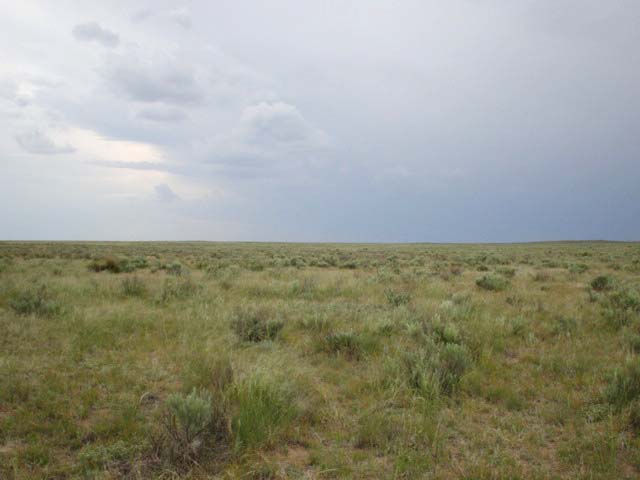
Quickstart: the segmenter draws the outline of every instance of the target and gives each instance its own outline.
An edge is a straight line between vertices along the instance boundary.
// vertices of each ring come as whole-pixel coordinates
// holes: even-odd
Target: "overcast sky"
[[[0,3],[0,239],[379,241],[445,241],[466,242],[583,239],[640,240],[640,1],[632,0],[267,1],[135,2],[26,1]]]

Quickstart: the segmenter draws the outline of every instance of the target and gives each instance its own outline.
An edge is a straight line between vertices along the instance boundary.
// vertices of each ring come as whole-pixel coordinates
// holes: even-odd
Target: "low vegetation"
[[[359,245],[176,243],[2,243],[0,252],[0,479],[82,478],[101,479],[310,478],[579,478],[604,479],[640,477],[640,247],[633,243],[547,243],[518,245]]]

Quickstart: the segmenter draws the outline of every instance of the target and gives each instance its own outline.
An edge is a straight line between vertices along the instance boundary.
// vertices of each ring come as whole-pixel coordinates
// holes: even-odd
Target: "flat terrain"
[[[1,242],[0,247],[0,479],[81,478],[639,478],[640,463],[640,243],[575,242],[508,245],[434,245],[202,243],[55,243]]]

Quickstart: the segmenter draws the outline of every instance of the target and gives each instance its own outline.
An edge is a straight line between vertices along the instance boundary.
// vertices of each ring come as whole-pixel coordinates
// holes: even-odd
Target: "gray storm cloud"
[[[278,0],[277,4],[244,0],[167,5],[154,2],[73,2],[62,11],[49,2],[36,1],[30,6],[0,6],[0,29],[14,41],[0,45],[0,115],[5,127],[0,132],[3,172],[0,181],[0,238],[68,238],[64,225],[98,225],[77,230],[88,238],[99,238],[106,220],[120,222],[117,235],[136,230],[138,238],[166,238],[166,231],[175,231],[175,238],[334,241],[506,241],[591,238],[640,239],[640,62],[639,2],[632,1],[494,2],[355,1],[339,3]],[[23,216],[17,216],[5,205],[23,205]],[[44,222],[54,210],[65,222]],[[127,228],[144,218],[144,227]]]
[[[17,143],[26,152],[34,154],[53,155],[58,154],[71,153],[75,151],[74,147],[68,144],[58,144],[41,131],[36,129],[30,131],[22,132],[15,137]]]
[[[93,41],[110,48],[117,47],[120,41],[118,35],[102,27],[97,22],[91,22],[75,25],[72,31],[75,38],[80,41],[89,42]]]

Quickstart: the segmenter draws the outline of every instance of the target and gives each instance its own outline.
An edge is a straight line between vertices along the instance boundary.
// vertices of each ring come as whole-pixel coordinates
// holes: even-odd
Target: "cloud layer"
[[[274,4],[244,1],[196,2],[180,5],[144,1],[88,3],[66,0],[62,6],[43,1],[0,7],[0,28],[12,42],[0,45],[0,117],[5,127],[0,133],[3,174],[0,178],[0,238],[161,239],[352,241],[508,241],[591,238],[640,239],[640,58],[639,3],[629,0],[610,2],[571,0],[552,4],[529,1],[508,3],[355,1],[341,4],[279,0]]]

